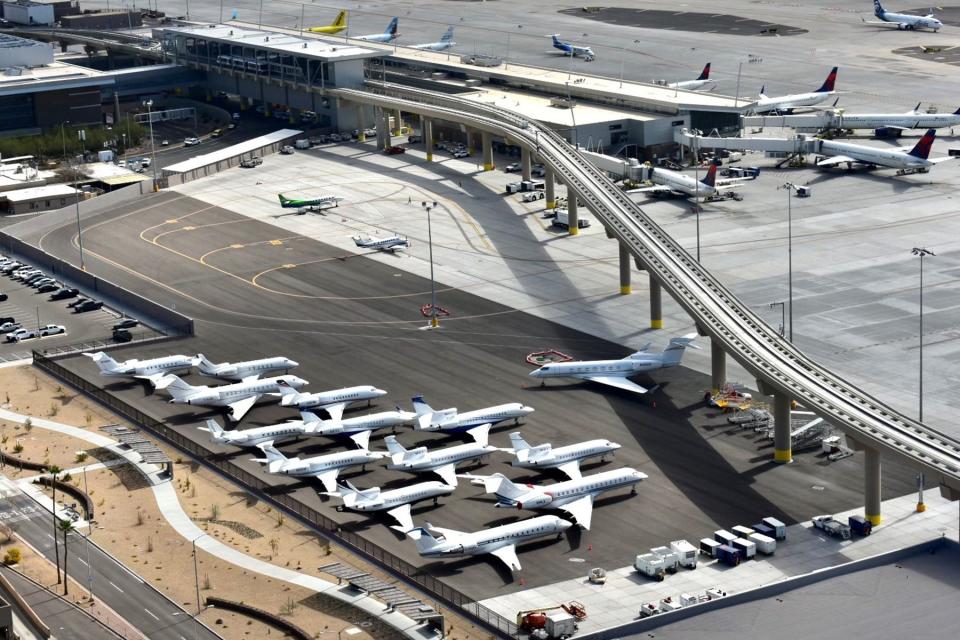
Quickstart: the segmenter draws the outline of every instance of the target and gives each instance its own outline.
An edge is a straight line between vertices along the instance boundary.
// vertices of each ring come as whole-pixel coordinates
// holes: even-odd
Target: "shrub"
[[[21,453],[24,449],[23,445],[19,442],[14,446],[13,451],[16,455],[17,454]]]
[[[23,425],[25,429],[29,432],[31,431],[33,427],[33,423],[31,418],[27,417],[24,422]]]
[[[218,504],[213,504],[210,508],[210,520],[214,520],[214,521],[219,519],[220,512],[220,508]]]
[[[88,453],[85,451],[77,451],[75,455],[75,463],[82,463],[86,461],[88,457]]]
[[[17,547],[12,547],[7,550],[4,556],[3,560],[4,564],[8,565],[12,565],[17,564],[21,561],[21,552]]]

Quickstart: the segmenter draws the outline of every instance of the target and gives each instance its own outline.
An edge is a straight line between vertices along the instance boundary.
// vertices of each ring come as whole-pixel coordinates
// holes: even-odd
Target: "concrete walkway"
[[[160,468],[144,462],[137,452],[120,448],[119,443],[105,436],[78,428],[44,419],[31,417],[33,427],[59,432],[107,449],[124,458],[139,469],[149,481],[160,511],[174,530],[188,541],[195,542],[197,547],[215,557],[255,573],[300,586],[345,602],[371,616],[379,618],[406,637],[418,640],[438,636],[432,629],[396,611],[388,612],[385,604],[367,595],[358,594],[349,587],[274,565],[246,555],[212,537],[196,525],[185,512],[171,483],[159,477]],[[29,482],[18,482],[19,486],[32,495],[46,508],[51,508],[51,500]],[[23,424],[28,416],[0,409],[0,419]],[[69,517],[68,512],[58,507],[58,514],[63,513],[65,518]],[[76,523],[79,527],[87,523]]]

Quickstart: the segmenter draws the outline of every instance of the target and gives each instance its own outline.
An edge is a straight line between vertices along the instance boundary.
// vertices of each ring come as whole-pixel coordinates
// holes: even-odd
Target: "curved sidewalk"
[[[136,466],[149,479],[158,506],[165,519],[175,531],[188,541],[195,542],[197,547],[222,560],[256,573],[303,587],[335,598],[380,619],[406,637],[416,640],[436,637],[436,631],[396,611],[389,612],[385,604],[367,595],[357,594],[347,585],[342,586],[317,577],[304,574],[265,562],[242,553],[212,537],[194,523],[182,508],[172,483],[159,479],[160,469],[154,465],[144,463],[137,452],[122,449],[117,442],[105,436],[72,426],[30,416],[32,426],[65,434],[108,449]],[[0,419],[23,424],[28,416],[0,408]]]

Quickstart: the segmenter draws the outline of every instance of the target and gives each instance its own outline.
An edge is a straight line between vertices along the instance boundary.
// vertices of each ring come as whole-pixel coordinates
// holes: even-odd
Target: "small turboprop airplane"
[[[255,377],[232,384],[217,386],[192,386],[173,374],[167,374],[156,387],[165,389],[171,396],[170,403],[215,407],[227,407],[229,419],[235,422],[240,420],[264,394],[279,395],[281,383],[290,387],[297,389],[308,384],[306,380],[293,375],[285,375],[260,379]]]
[[[941,21],[934,17],[934,13],[930,13],[925,16],[898,13],[886,11],[881,4],[880,0],[874,0],[874,14],[878,19],[878,21],[869,21],[862,19],[865,24],[888,26],[895,26],[899,30],[929,29],[937,32],[943,25]]]
[[[284,357],[275,357],[234,363],[226,362],[218,364],[212,363],[202,354],[197,354],[196,359],[198,371],[201,375],[237,381],[260,377],[266,374],[281,371],[285,372],[299,365],[297,361]]]
[[[677,195],[701,198],[712,198],[736,187],[738,183],[755,179],[753,178],[736,178],[719,180],[716,178],[717,166],[712,164],[703,178],[698,181],[693,177],[683,173],[659,167],[650,167],[647,171],[648,179],[655,185],[626,190],[627,193],[679,194]]]
[[[385,32],[378,34],[372,34],[353,37],[354,39],[371,42],[388,43],[393,41],[399,36],[398,29],[398,18],[394,17],[390,22]]]
[[[537,538],[553,535],[560,539],[564,531],[572,526],[570,522],[556,516],[548,515],[498,526],[475,532],[463,532],[455,530],[435,527],[427,523],[425,528],[416,528],[407,532],[408,537],[413,539],[421,556],[432,557],[491,554],[501,561],[512,571],[521,569],[516,550],[517,545]],[[439,534],[439,538],[433,534]]]
[[[301,393],[292,385],[279,383],[279,392],[282,397],[281,406],[296,406],[299,410],[310,409],[324,409],[333,421],[340,421],[344,411],[349,405],[358,402],[367,401],[369,407],[372,400],[386,395],[387,391],[368,385],[351,387],[328,391],[313,393]]]
[[[308,434],[304,422],[300,420],[294,420],[283,423],[242,430],[226,431],[214,419],[206,420],[206,426],[198,429],[210,432],[212,442],[223,445],[230,445],[240,447],[252,447],[267,442],[283,442],[297,439]]]
[[[554,448],[550,443],[531,446],[523,439],[519,432],[512,432],[510,437],[516,459],[510,462],[515,467],[534,469],[557,468],[572,479],[577,479],[582,477],[579,465],[582,460],[594,457],[600,457],[602,462],[608,454],[612,455],[622,445],[602,438]]]
[[[382,491],[378,486],[363,490],[358,489],[349,482],[339,485],[336,493],[343,501],[343,509],[362,512],[384,511],[398,522],[398,525],[391,525],[392,529],[405,533],[414,528],[411,515],[411,505],[420,501],[432,499],[436,505],[440,497],[452,494],[456,487],[437,481],[428,481],[392,490]]]
[[[748,108],[757,113],[778,112],[790,112],[795,108],[820,104],[836,94],[834,89],[838,72],[838,67],[833,67],[822,86],[814,92],[771,97],[765,96],[764,91],[765,87],[761,88],[758,100]]]
[[[379,459],[387,454],[362,449],[358,449],[306,458],[289,458],[275,448],[272,443],[268,442],[257,445],[260,450],[264,452],[267,458],[258,458],[252,460],[267,464],[267,471],[272,474],[281,474],[296,477],[314,477],[320,480],[326,491],[332,493],[336,491],[339,474],[343,469],[359,466],[363,468],[368,463]]]
[[[693,91],[699,90],[707,85],[716,83],[709,79],[711,68],[711,63],[707,62],[700,75],[697,79],[666,84],[668,88]]]
[[[449,26],[445,33],[441,37],[439,41],[430,43],[411,45],[411,48],[420,50],[441,51],[454,47],[457,43],[453,39],[454,26]]]
[[[348,13],[346,10],[341,10],[336,17],[332,24],[323,26],[310,27],[308,31],[313,33],[332,34],[336,34],[342,31],[348,27],[348,21],[347,23]]]
[[[551,35],[553,47],[564,52],[565,55],[575,57],[583,57],[585,61],[589,62],[595,60],[595,55],[590,46],[583,46],[575,45],[571,43],[562,41],[558,38],[558,34]]]
[[[294,199],[286,198],[283,194],[278,194],[279,201],[282,208],[311,209],[322,210],[337,207],[339,202],[345,199],[338,196],[324,196],[319,198],[309,199]]]
[[[586,530],[590,529],[592,516],[593,502],[602,493],[630,486],[632,495],[636,493],[636,485],[649,476],[632,468],[621,468],[549,485],[540,486],[527,484],[516,484],[499,472],[489,476],[479,476],[464,474],[460,477],[470,478],[472,483],[483,485],[486,493],[494,493],[499,500],[494,506],[500,508],[533,509],[560,509],[570,514],[578,524]]]
[[[356,236],[352,237],[357,247],[382,251],[394,252],[398,249],[403,248],[408,248],[411,242],[405,237],[394,235],[385,238],[367,237]]]
[[[822,140],[819,147],[819,153],[826,157],[816,163],[816,167],[828,167],[846,163],[850,169],[854,163],[870,166],[879,166],[899,169],[901,173],[926,172],[936,164],[958,159],[953,156],[948,156],[930,159],[929,156],[936,133],[936,129],[929,129],[911,150],[904,147],[882,148],[830,140]]]
[[[436,411],[425,402],[422,396],[415,396],[412,400],[417,418],[415,425],[415,431],[433,431],[452,432],[465,431],[484,424],[494,425],[507,420],[514,420],[515,424],[519,424],[519,420],[534,412],[534,408],[518,403],[510,403],[461,413],[455,408],[450,408],[440,411]]]
[[[142,360],[134,358],[119,363],[103,351],[94,353],[82,353],[93,361],[98,366],[101,375],[111,377],[131,377],[148,381],[155,387],[169,373],[180,370],[188,370],[196,364],[195,358],[191,357],[178,355]]]
[[[686,347],[699,348],[691,343],[696,337],[695,332],[681,337],[671,339],[667,347],[659,354],[649,353],[649,343],[633,354],[619,360],[556,362],[542,366],[528,375],[532,377],[543,379],[555,377],[582,379],[637,393],[646,393],[647,389],[627,379],[630,376],[643,372],[647,372],[679,365]]]
[[[449,485],[457,486],[456,464],[468,460],[480,460],[501,449],[488,445],[489,424],[466,431],[476,442],[429,451],[425,446],[410,450],[402,446],[393,435],[387,436],[384,440],[390,455],[391,462],[387,465],[388,469],[405,471],[414,473],[435,472]]]
[[[307,435],[314,436],[326,436],[330,437],[347,436],[362,448],[368,448],[370,438],[373,431],[385,428],[395,429],[410,422],[416,417],[415,413],[402,411],[398,406],[395,411],[380,412],[343,420],[321,420],[316,414],[304,411],[300,414],[306,428]]]

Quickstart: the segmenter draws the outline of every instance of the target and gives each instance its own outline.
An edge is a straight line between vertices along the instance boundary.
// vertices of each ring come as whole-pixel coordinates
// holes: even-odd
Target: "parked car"
[[[38,288],[43,285],[53,283],[55,283],[55,279],[50,277],[41,277],[43,278],[33,279],[28,285],[34,288]]]
[[[132,318],[123,318],[112,326],[113,331],[135,327],[139,325],[139,320]]]
[[[41,271],[34,269],[26,269],[15,272],[12,277],[17,280],[25,281],[29,278],[42,275]]]
[[[263,161],[261,157],[255,156],[244,160],[240,162],[240,167],[245,168],[254,168],[262,164]]]
[[[520,163],[512,163],[507,165],[504,170],[509,173],[513,173],[520,172],[522,168]]]
[[[68,299],[76,297],[79,295],[79,291],[75,288],[65,288],[60,289],[52,294],[50,297],[51,301]]]
[[[66,329],[62,325],[50,324],[44,326],[39,329],[39,335],[42,337],[64,333],[65,333]]]
[[[38,337],[38,332],[34,329],[27,329],[21,328],[6,334],[5,339],[8,342],[18,342]]]
[[[67,308],[74,308],[85,302],[89,300],[88,298],[79,298],[69,303],[68,302]]]
[[[2,293],[0,293],[0,302],[5,301],[9,298],[8,294]]]
[[[130,342],[133,338],[132,334],[128,331],[123,329],[113,331],[113,340],[119,343],[123,343]]]
[[[232,115],[232,119],[234,122],[238,122],[241,118],[240,114],[238,113],[233,113]]]
[[[0,332],[6,333],[14,331],[21,328],[21,324],[16,322],[15,323],[12,319],[8,321],[0,324]]]
[[[12,273],[15,269],[20,268],[22,264],[14,261],[14,262],[8,264],[0,268],[0,269],[4,274],[8,274]]]
[[[232,130],[237,128],[237,123],[233,122],[232,122],[227,125],[228,130],[229,129]]]
[[[12,317],[0,317],[0,325],[3,325],[9,323],[15,323],[15,318],[11,316]]]
[[[401,146],[391,146],[385,150],[385,153],[389,155],[396,155],[405,153],[406,149]]]
[[[374,128],[368,128],[364,129],[364,135],[367,137],[376,137],[377,135],[377,130]]]
[[[200,142],[199,138],[195,137],[188,137],[184,139],[184,146],[194,146],[200,144]]]
[[[340,142],[343,140],[342,139],[341,135],[337,133],[332,133],[334,134],[330,134],[329,139],[332,142]]]
[[[289,145],[285,145],[280,149],[280,153],[285,155],[289,155],[294,153],[295,151],[293,146]]]
[[[422,142],[422,136],[417,134],[410,134],[407,138],[408,143],[418,143]]]
[[[37,293],[47,293],[56,291],[61,288],[59,284],[55,282],[50,282],[42,285],[37,288]]]
[[[152,163],[152,159],[149,157],[144,157],[139,160],[140,165],[145,168],[146,168],[150,167]]]
[[[217,138],[223,135],[223,130],[219,128],[214,130],[213,130],[210,135],[211,138]]]
[[[86,300],[74,307],[74,313],[81,313],[100,309],[103,305],[103,301],[91,300]]]
[[[170,143],[168,139],[164,139],[161,141],[161,145],[164,146],[168,146]]]

